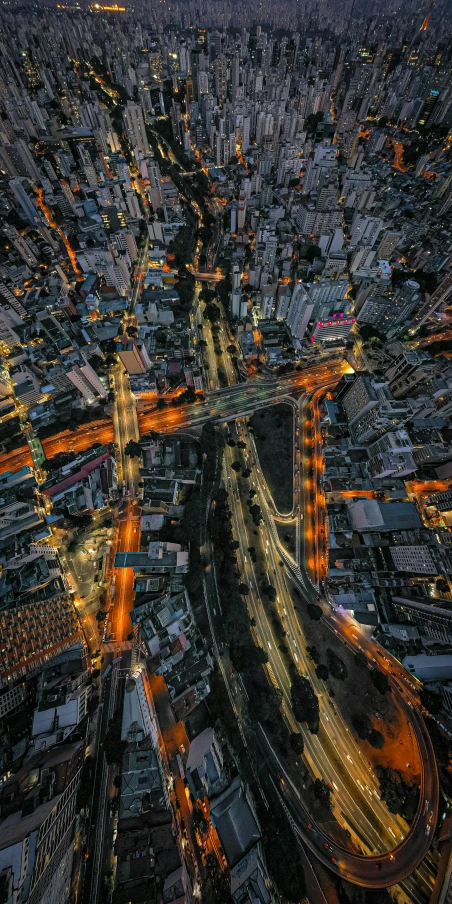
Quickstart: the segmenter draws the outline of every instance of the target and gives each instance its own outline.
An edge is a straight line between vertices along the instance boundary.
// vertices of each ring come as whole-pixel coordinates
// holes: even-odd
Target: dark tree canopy
[[[293,713],[298,722],[306,723],[311,733],[317,733],[319,726],[319,706],[318,699],[312,688],[311,684],[308,679],[297,674],[294,675],[291,687],[291,696]]]

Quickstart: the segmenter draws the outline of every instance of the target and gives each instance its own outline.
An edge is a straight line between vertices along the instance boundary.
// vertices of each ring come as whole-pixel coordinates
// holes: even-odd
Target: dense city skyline
[[[443,904],[450,897],[452,762],[452,12],[449,0],[370,5],[362,0],[262,0],[254,6],[226,0],[167,0],[105,3],[3,3],[0,22],[0,898],[6,904],[301,904]]]

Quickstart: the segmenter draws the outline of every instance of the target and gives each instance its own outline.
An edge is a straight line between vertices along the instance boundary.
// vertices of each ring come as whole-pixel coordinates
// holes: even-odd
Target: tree
[[[103,621],[106,617],[107,616],[107,612],[101,609],[99,609],[96,613],[96,620],[99,622]]]
[[[241,469],[241,465],[239,461],[236,461],[232,463],[231,467],[235,472],[239,472]]]
[[[304,740],[302,734],[297,732],[293,732],[290,736],[290,745],[293,751],[298,755],[302,755],[304,750]]]
[[[166,400],[163,398],[159,398],[157,401],[156,405],[157,409],[164,409],[166,406]]]
[[[217,295],[221,302],[225,305],[228,300],[232,290],[232,284],[229,279],[225,278],[217,284]]]
[[[382,749],[385,742],[383,734],[377,730],[373,729],[369,736],[368,741],[374,749]]]
[[[358,737],[364,740],[368,739],[373,729],[371,720],[367,714],[363,713],[357,713],[352,716],[352,725],[354,729],[358,735]]]
[[[210,289],[206,286],[205,285],[199,294],[200,299],[206,303],[210,303],[214,301],[215,297],[215,290]]]
[[[358,667],[365,668],[367,667],[367,660],[363,652],[362,651],[358,651],[355,655],[355,662]]]
[[[177,267],[179,268],[191,262],[193,254],[195,239],[194,231],[190,225],[186,224],[180,229],[175,237],[170,244],[170,250],[173,255]]]
[[[62,452],[58,453],[51,458],[46,460],[45,464],[43,466],[46,471],[58,470],[58,469],[71,462],[76,458],[75,452],[69,451],[67,452]]]
[[[319,664],[320,660],[320,654],[318,650],[315,646],[308,646],[306,649],[311,659],[315,664]]]
[[[367,714],[363,713],[355,713],[352,718],[352,724],[355,731],[362,740],[367,740],[369,744],[376,749],[381,749],[384,745],[384,737],[381,732],[373,728],[371,720]]]
[[[327,784],[320,778],[316,778],[313,783],[313,792],[315,797],[319,800],[323,802],[328,802],[330,798],[330,790]]]
[[[75,515],[68,514],[67,516],[77,527],[77,528],[81,529],[89,527],[92,523],[92,516],[86,513]]]
[[[323,612],[321,608],[315,604],[309,603],[307,606],[307,612],[309,617],[313,620],[319,620],[323,617]]]
[[[308,247],[306,254],[306,259],[311,263],[313,263],[314,259],[321,257],[321,249],[316,245],[313,244]]]
[[[297,721],[306,723],[311,733],[317,733],[319,726],[319,706],[318,699],[312,688],[311,684],[306,677],[294,674],[291,688],[291,699],[293,712]]]
[[[215,323],[219,320],[221,315],[220,313],[220,309],[217,304],[212,303],[207,304],[203,315],[205,319],[208,319],[211,323]]]
[[[377,339],[383,341],[385,338],[385,334],[380,331],[373,325],[369,323],[359,324],[359,330],[361,338],[365,342]]]
[[[137,442],[132,439],[128,441],[128,442],[124,448],[124,451],[126,455],[132,458],[141,457],[142,451],[140,443]]]
[[[397,813],[404,817],[409,823],[411,821],[416,811],[418,799],[418,790],[416,786],[405,781],[401,772],[393,769],[389,767],[377,766],[375,771],[379,781],[381,799],[386,802],[388,808],[391,813]]]
[[[327,666],[323,664],[319,664],[316,668],[316,674],[319,679],[324,681],[328,679],[329,675],[329,672]]]
[[[245,596],[249,594],[249,589],[248,585],[244,583],[240,583],[239,586],[239,593],[243,596]]]
[[[207,834],[209,827],[208,821],[204,815],[203,811],[197,806],[193,808],[192,814],[192,818],[194,827],[199,833],[201,837]]]
[[[392,268],[391,279],[391,283],[394,288],[403,284],[410,276],[409,272],[400,267],[395,266]],[[360,324],[360,332],[362,336],[362,327]]]
[[[191,544],[199,543],[200,529],[203,518],[203,509],[200,494],[198,486],[193,492],[185,506],[183,515],[179,522],[174,529],[174,538],[175,542],[188,542]]]
[[[202,428],[200,440],[200,445],[202,453],[208,457],[214,459],[217,451],[217,442],[215,428],[212,422],[207,422]],[[225,498],[227,498],[227,494],[225,494]]]
[[[292,831],[284,815],[279,813],[279,803],[275,802],[271,809],[271,818],[265,832],[264,840],[266,860],[270,875],[278,889],[287,901],[296,904],[302,900],[306,893],[306,889],[303,869]],[[290,856],[286,855],[290,850]]]
[[[217,858],[213,852],[209,852],[205,857],[206,877],[203,883],[203,904],[216,904],[220,901],[226,904],[234,904],[230,889],[230,875],[228,870],[220,868]]]
[[[77,811],[84,809],[87,807],[91,800],[93,789],[94,767],[94,758],[89,754],[84,760],[81,775],[81,779],[77,795]]]
[[[184,311],[189,311],[193,303],[194,293],[194,282],[190,279],[187,278],[177,283],[177,290],[179,297],[179,304]]]
[[[353,895],[352,904],[393,904],[393,899],[387,889],[356,889]]]
[[[329,648],[327,648],[326,652],[328,668],[333,676],[334,677],[340,680],[346,680],[348,673],[344,662],[334,651]]]
[[[262,514],[260,506],[256,502],[250,506],[249,510],[255,524],[257,527],[261,523],[262,519]]]
[[[99,698],[97,694],[92,694],[88,702],[87,709],[87,715],[92,716],[95,712],[98,706],[99,702]]]
[[[305,123],[305,127],[309,135],[315,135],[319,123],[323,121],[324,116],[323,112],[319,112],[314,114],[310,114],[307,118]]]
[[[105,757],[108,764],[116,763],[120,763],[123,755],[127,746],[127,742],[121,740],[122,720],[122,709],[117,709],[113,716],[110,720],[103,744]]]
[[[376,689],[383,695],[389,691],[390,687],[388,679],[386,675],[376,669],[371,672],[371,679]]]
[[[443,704],[441,695],[422,686],[420,693],[420,700],[423,707],[432,715],[438,715],[442,712]]]

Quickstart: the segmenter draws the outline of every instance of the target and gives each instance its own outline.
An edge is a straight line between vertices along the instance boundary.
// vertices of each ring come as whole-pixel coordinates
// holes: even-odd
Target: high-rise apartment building
[[[130,143],[134,149],[137,148],[140,153],[144,155],[149,155],[150,151],[142,109],[140,105],[129,100],[123,110],[124,123]]]
[[[431,602],[426,600],[392,596],[391,607],[400,623],[416,625],[421,633],[426,635],[441,643],[450,645],[452,641],[452,612],[449,601],[439,599]]]
[[[43,904],[68,900],[71,880],[77,796],[84,759],[84,745],[82,740],[71,744],[65,744],[37,754],[27,761],[0,789],[0,874],[5,902],[25,901],[29,904]]]
[[[414,332],[420,328],[442,305],[448,301],[452,294],[452,273],[449,273],[441,282],[437,288],[430,297],[421,307],[413,319],[412,325],[409,332]]]
[[[38,211],[23,186],[21,178],[16,178],[9,181],[9,187],[11,192],[20,208],[21,213],[30,224],[31,225],[36,225],[39,220],[39,216]]]
[[[139,374],[149,371],[151,364],[147,351],[143,343],[138,344],[136,341],[127,339],[123,337],[118,344],[118,354],[124,366],[129,374]]]

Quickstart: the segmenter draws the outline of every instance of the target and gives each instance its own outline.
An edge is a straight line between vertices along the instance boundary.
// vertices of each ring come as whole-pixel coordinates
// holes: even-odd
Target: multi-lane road
[[[128,636],[132,629],[130,618],[130,612],[133,608],[134,592],[134,573],[132,568],[124,568],[115,570],[115,582],[111,608],[109,614],[109,627],[110,639],[113,645],[123,648]],[[125,499],[123,505],[123,511],[119,513],[119,522],[116,552],[138,552],[140,548],[140,512],[136,500]]]
[[[320,387],[333,386],[344,373],[350,372],[351,368],[347,362],[334,362],[329,365],[323,364],[305,369],[304,371],[276,378],[269,377],[258,381],[232,385],[220,390],[209,392],[204,401],[191,405],[185,405],[175,408],[169,406],[159,411],[154,410],[139,413],[139,426],[142,434],[152,429],[173,431],[182,428],[201,425],[207,421],[224,422],[251,414],[258,408],[302,392],[311,392]]]
[[[230,448],[225,449],[225,480],[230,489],[230,498],[235,536],[240,542],[241,571],[249,586],[248,604],[258,640],[269,656],[269,675],[282,692],[284,717],[293,730],[302,730],[305,742],[305,753],[312,772],[328,781],[333,789],[333,807],[341,822],[370,857],[352,854],[333,842],[314,824],[290,778],[286,776],[280,787],[298,831],[307,845],[331,868],[355,884],[371,887],[384,887],[404,880],[404,889],[414,900],[423,901],[430,895],[433,878],[428,866],[423,864],[414,876],[408,879],[428,851],[437,818],[438,782],[435,760],[429,736],[418,708],[416,691],[407,684],[408,677],[397,662],[397,673],[388,663],[386,654],[376,658],[377,645],[360,635],[359,642],[331,611],[330,629],[342,634],[350,649],[363,649],[371,667],[387,671],[392,688],[417,740],[422,768],[419,809],[411,828],[399,817],[389,813],[386,806],[380,799],[378,785],[370,767],[340,714],[331,702],[307,655],[297,615],[293,609],[288,578],[296,583],[305,601],[317,601],[318,595],[306,574],[281,547],[274,523],[268,491],[254,450],[254,459],[257,463],[252,480],[264,516],[261,531],[267,559],[268,570],[278,595],[278,607],[292,657],[302,673],[309,674],[320,702],[321,726],[319,736],[312,736],[292,718],[290,702],[290,677],[264,609],[251,562],[246,554],[248,543],[235,473],[231,468],[233,458]],[[293,513],[305,514],[304,530],[312,537],[305,548],[309,558],[317,559],[314,537],[322,503],[317,500],[316,487],[320,462],[310,461],[309,477],[303,468],[303,457],[306,451],[304,431],[296,418],[294,472],[296,494]],[[312,454],[314,459],[320,457],[319,438],[313,437]],[[271,757],[281,777],[283,767],[272,750]],[[242,436],[253,446],[253,437],[242,432]],[[278,567],[282,557],[287,560],[285,570]],[[304,541],[300,560],[304,563]],[[306,496],[306,483],[310,492]]]
[[[245,384],[237,384],[209,394],[204,401],[188,405],[158,409],[154,406],[138,413],[138,423],[141,436],[151,430],[168,432],[202,424],[209,420],[219,422],[252,413],[256,407],[262,407],[270,402],[305,391],[311,392],[322,386],[334,385],[344,373],[350,372],[350,365],[343,361],[335,361],[307,368],[303,371],[277,378],[270,378]],[[47,459],[60,452],[72,449],[77,452],[91,447],[95,442],[102,443],[112,442],[115,438],[112,420],[102,420],[79,426],[77,431],[65,430],[42,442]],[[0,470],[18,470],[25,464],[33,464],[28,446],[23,446],[10,452],[0,455]]]
[[[130,389],[129,376],[123,371],[122,367],[118,367],[114,373],[115,396],[115,404],[113,414],[114,433],[116,440],[119,454],[118,469],[118,480],[124,491],[124,495],[134,495],[138,481],[138,460],[126,454],[125,449],[130,440],[138,442],[140,438],[135,399]]]

